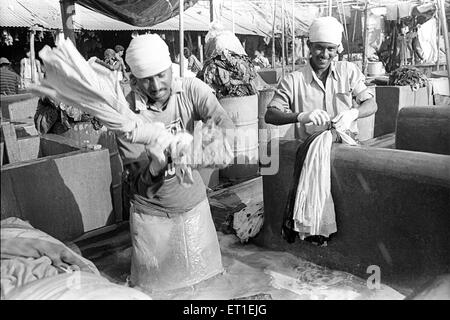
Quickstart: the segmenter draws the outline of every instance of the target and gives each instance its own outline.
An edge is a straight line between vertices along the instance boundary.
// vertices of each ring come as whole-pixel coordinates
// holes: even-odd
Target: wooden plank
[[[381,148],[386,148],[395,149],[395,133],[389,133],[369,140],[363,141],[361,143],[366,146]]]
[[[2,126],[3,136],[4,140],[8,157],[10,163],[21,161],[19,149],[18,147],[16,134],[14,125],[10,123],[2,123],[1,128]]]
[[[0,142],[0,165],[3,165],[3,157],[4,151],[3,153],[4,149],[4,142]]]
[[[28,137],[20,139],[17,140],[17,144],[21,161],[25,161],[29,160],[36,159],[39,157],[40,144],[40,137],[38,136],[34,136],[32,137]]]

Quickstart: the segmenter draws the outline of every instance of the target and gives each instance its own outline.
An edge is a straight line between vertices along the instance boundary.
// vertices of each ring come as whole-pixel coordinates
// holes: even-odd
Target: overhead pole
[[[295,0],[292,0],[292,72],[296,71],[295,70]]]
[[[184,0],[180,0],[179,3],[179,31],[180,29],[179,36],[180,56],[180,77],[182,78],[184,75]]]
[[[448,31],[446,17],[445,12],[444,1],[442,0],[437,0],[438,2],[441,21],[442,32],[444,37],[445,50],[446,54],[447,67],[447,71],[448,83],[450,89],[450,51],[449,53],[450,47],[450,41],[448,35]]]
[[[275,68],[276,53],[275,52],[275,32],[276,14],[276,0],[272,0],[273,8],[273,16],[272,35],[272,68]]]
[[[436,64],[437,70],[440,70],[440,61],[439,57],[440,47],[440,34],[441,30],[440,23],[439,5],[437,4],[436,8],[436,12],[437,32],[437,59]]]
[[[234,5],[233,0],[231,0],[231,7],[232,23],[232,31],[234,35],[235,33],[235,22],[234,9]]]
[[[35,35],[36,31],[34,27],[31,27],[30,30],[30,54],[31,74],[31,81],[32,83],[36,83],[37,81],[36,77],[37,73],[35,54]]]
[[[210,22],[213,22],[214,18],[214,2],[213,0],[209,0],[210,8]]]
[[[363,39],[363,49],[362,56],[363,54],[362,65],[362,71],[365,75],[366,74],[367,54],[367,30],[368,10],[368,0],[365,0],[364,14]]]
[[[203,55],[203,48],[201,35],[199,34],[197,38],[198,45],[199,51],[200,62],[203,64],[204,60]]]
[[[285,0],[281,0],[282,7],[281,11],[282,11],[281,17],[282,31],[282,75],[284,78],[285,74],[285,58],[286,54],[285,49]]]
[[[354,11],[355,15],[354,13],[353,29],[352,38],[352,43],[354,43],[355,39],[356,29],[356,25],[358,20],[357,20],[359,9],[358,9]],[[352,54],[352,59],[351,59],[353,62],[353,56]]]

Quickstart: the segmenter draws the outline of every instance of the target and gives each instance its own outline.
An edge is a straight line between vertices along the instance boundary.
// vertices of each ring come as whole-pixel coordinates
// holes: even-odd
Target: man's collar
[[[312,81],[316,78],[318,79],[317,75],[316,75],[314,70],[311,65],[310,61],[308,60],[306,67],[305,79],[307,83],[312,83]],[[332,61],[330,65],[330,70],[332,77],[333,75],[334,80],[337,80],[338,78],[336,67],[336,62],[334,61]],[[313,74],[314,72],[314,76]]]

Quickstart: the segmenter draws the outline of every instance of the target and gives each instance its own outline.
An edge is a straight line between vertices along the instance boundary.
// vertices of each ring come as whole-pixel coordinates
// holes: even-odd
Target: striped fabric
[[[17,94],[18,92],[20,81],[20,77],[14,72],[8,69],[8,67],[2,67],[0,70],[0,94],[3,95],[8,95]]]

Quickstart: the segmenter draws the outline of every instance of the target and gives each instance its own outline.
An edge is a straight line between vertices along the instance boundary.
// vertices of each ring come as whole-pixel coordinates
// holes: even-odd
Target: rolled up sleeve
[[[291,113],[293,110],[290,109],[290,106],[293,105],[294,88],[294,80],[291,74],[284,77],[278,86],[274,96],[268,106],[268,108],[275,108],[283,112],[287,113]]]
[[[359,104],[375,96],[373,90],[365,85],[365,76],[358,68],[355,64],[349,62],[347,65],[348,69],[348,73],[350,77],[350,85],[352,89],[352,94],[358,104]]]

